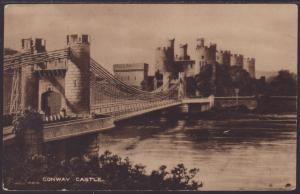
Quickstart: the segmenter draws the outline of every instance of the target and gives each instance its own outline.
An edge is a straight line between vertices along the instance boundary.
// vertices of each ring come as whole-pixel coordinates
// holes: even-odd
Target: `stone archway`
[[[55,114],[59,114],[60,112],[62,103],[61,96],[58,92],[50,91],[46,91],[48,92],[44,92],[41,97],[41,108],[45,113],[46,117],[47,116]]]

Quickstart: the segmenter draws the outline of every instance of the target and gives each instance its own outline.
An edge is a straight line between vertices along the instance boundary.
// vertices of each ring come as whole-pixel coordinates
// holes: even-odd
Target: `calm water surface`
[[[108,150],[123,157],[129,157],[131,161],[145,165],[148,173],[164,164],[170,169],[179,163],[183,163],[187,168],[199,168],[200,172],[196,179],[204,184],[202,190],[290,190],[295,188],[296,180],[296,114],[284,114],[278,115],[274,114],[262,115],[241,114],[237,116],[229,116],[226,118],[195,116],[191,117],[187,116],[173,117],[168,113],[156,113],[158,114],[145,116],[129,121],[117,124],[117,127],[112,130],[105,132],[100,143],[100,153]]]

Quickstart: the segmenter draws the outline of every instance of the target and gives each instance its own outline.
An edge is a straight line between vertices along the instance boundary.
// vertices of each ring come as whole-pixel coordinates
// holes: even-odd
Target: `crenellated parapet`
[[[216,53],[216,62],[221,65],[224,65],[229,66],[230,64],[230,62],[231,52],[227,50],[218,50]]]
[[[38,53],[45,52],[46,50],[46,40],[45,40],[41,38],[34,38],[36,39],[30,38],[26,38],[28,39],[21,39],[21,52],[26,53],[28,52],[33,54]]]
[[[238,66],[243,67],[244,61],[244,56],[240,54],[232,54],[230,60],[230,65],[233,66]]]

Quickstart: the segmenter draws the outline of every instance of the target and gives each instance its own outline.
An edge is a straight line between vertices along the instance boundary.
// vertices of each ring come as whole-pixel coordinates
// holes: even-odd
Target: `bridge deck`
[[[185,103],[194,103],[207,104],[211,103],[212,99],[208,98],[189,99],[177,100],[172,99],[141,104],[140,104],[135,101],[129,103],[121,108],[113,103],[109,104],[104,104],[98,107],[94,107],[94,110],[99,110],[103,114],[103,110],[112,117],[94,119],[90,118],[71,120],[53,123],[44,124],[44,142],[54,141],[57,140],[64,139],[85,134],[92,133],[108,129],[113,127],[115,121],[120,121],[154,111],[176,106]],[[12,131],[12,126],[8,126],[3,128],[3,141],[7,144],[12,141],[15,137]]]

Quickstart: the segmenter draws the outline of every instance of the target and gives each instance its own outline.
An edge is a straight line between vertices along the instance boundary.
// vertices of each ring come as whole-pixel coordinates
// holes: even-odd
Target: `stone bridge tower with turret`
[[[22,66],[20,70],[21,74],[20,89],[21,90],[20,107],[22,110],[30,108],[42,112],[47,116],[52,117],[58,116],[63,109],[69,115],[88,115],[90,112],[90,43],[89,36],[84,34],[73,34],[66,37],[66,49],[55,52],[55,59],[47,60],[41,63]],[[21,40],[22,45],[21,52],[35,54],[41,53],[46,59],[48,54],[46,51],[46,41],[39,38],[34,39],[30,38]]]
[[[67,102],[67,107],[69,112],[77,114],[82,113],[89,113],[90,99],[90,43],[88,35],[82,35],[75,34],[67,36],[67,45],[70,50],[70,60],[68,63],[67,69],[65,77],[65,95]]]

